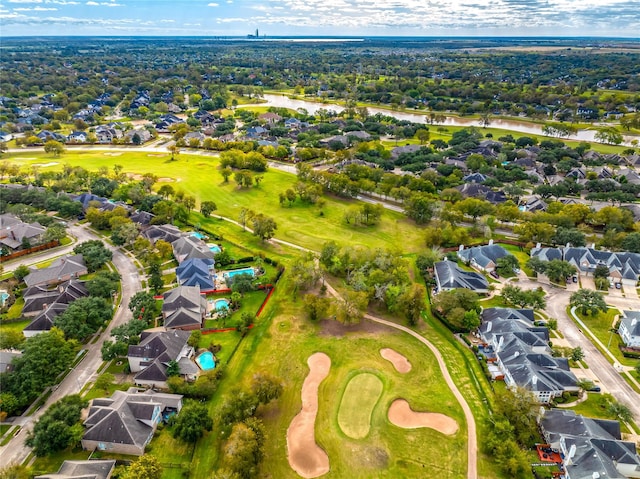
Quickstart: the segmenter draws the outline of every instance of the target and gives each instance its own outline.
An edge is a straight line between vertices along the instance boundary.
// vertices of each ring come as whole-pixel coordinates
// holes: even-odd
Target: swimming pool
[[[208,351],[202,353],[196,358],[196,362],[200,368],[204,371],[210,370],[215,368],[216,364],[212,353]]]
[[[211,301],[214,310],[217,311],[225,309],[229,309],[229,301],[226,299],[218,299]]]
[[[207,245],[212,252],[217,253],[221,252],[221,250],[220,246],[217,245],[212,243],[208,243]]]
[[[0,307],[4,307],[6,301],[9,297],[10,296],[6,290],[0,290]]]
[[[207,236],[202,234],[203,233],[198,232],[194,232],[189,235],[198,239],[204,240],[204,239],[208,238]]]
[[[236,270],[229,271],[224,273],[224,277],[227,278],[242,274],[248,274],[252,276],[255,276],[254,268],[250,267],[246,267],[248,268],[244,268]]]

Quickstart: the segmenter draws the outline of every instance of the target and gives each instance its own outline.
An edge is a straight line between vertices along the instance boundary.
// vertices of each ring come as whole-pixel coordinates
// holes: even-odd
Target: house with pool
[[[166,389],[168,376],[167,369],[170,362],[174,360],[178,363],[180,374],[185,380],[195,380],[200,370],[194,361],[194,349],[187,344],[191,331],[173,330],[163,330],[146,330],[141,335],[141,342],[137,345],[130,345],[128,351],[128,360],[131,372],[135,373],[134,382],[137,386]]]
[[[178,329],[186,331],[201,329],[207,312],[207,299],[201,295],[201,289],[199,285],[193,286],[180,286],[164,293],[164,299],[162,307],[162,314],[165,328],[169,330],[174,329]]]

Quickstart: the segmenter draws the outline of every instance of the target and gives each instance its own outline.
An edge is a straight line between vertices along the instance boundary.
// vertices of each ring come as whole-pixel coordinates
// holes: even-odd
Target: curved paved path
[[[463,410],[467,424],[468,438],[468,443],[467,452],[468,456],[467,479],[477,479],[477,433],[475,419],[468,404],[453,381],[442,355],[436,347],[424,337],[416,332],[407,327],[379,318],[365,314],[366,319],[404,332],[416,338],[430,349],[436,358],[442,374],[449,388],[450,388]]]

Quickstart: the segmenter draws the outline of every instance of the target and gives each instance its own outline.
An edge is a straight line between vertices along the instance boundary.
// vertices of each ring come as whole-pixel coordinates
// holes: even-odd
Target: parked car
[[[490,275],[495,278],[499,278],[499,275],[495,270],[490,272]]]
[[[616,290],[617,289],[621,289],[621,284],[622,283],[619,282],[615,283]]]
[[[599,386],[594,386],[590,388],[587,390],[590,392],[601,392],[601,387]]]
[[[572,279],[573,283],[577,283],[578,282],[578,278],[577,276],[573,276]]]

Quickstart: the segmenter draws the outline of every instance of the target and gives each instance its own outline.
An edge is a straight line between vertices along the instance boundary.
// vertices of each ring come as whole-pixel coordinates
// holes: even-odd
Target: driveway
[[[639,302],[639,308],[640,306],[640,299],[638,295],[636,287],[632,286],[623,285],[623,290],[625,297],[634,300],[638,300]]]
[[[580,279],[581,287],[585,289],[596,290],[594,279],[592,276],[582,276],[581,274]]]

